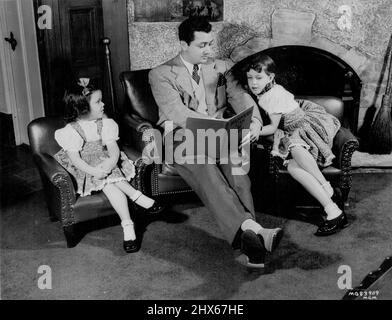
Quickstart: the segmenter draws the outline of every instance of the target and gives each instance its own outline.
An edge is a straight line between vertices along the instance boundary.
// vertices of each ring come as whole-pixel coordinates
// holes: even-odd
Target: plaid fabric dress
[[[116,166],[106,178],[99,179],[85,172],[80,170],[73,165],[65,150],[63,148],[53,156],[75,179],[77,184],[77,193],[83,196],[89,195],[93,192],[102,190],[107,184],[127,180],[121,170]],[[94,168],[105,160],[109,158],[109,153],[106,147],[102,142],[102,128],[103,126],[102,119],[99,120],[97,120],[97,132],[100,139],[96,141],[87,141],[85,133],[79,123],[75,122],[71,123],[72,128],[80,135],[84,142],[82,149],[80,152],[81,159]]]
[[[272,151],[273,155],[281,157],[284,161],[284,165],[287,165],[291,155],[289,150],[295,146],[302,146],[308,150],[320,167],[326,167],[332,164],[332,160],[336,157],[332,152],[333,140],[341,125],[338,119],[327,112],[324,107],[307,100],[300,100],[296,101],[293,94],[280,85],[273,83],[259,96],[259,104],[269,115],[276,114],[281,114],[281,119],[278,128],[274,134],[274,143]]]
[[[284,165],[288,163],[291,148],[299,145],[306,148],[321,167],[326,167],[332,164],[332,160],[336,157],[332,152],[333,140],[341,125],[338,119],[334,116],[326,112],[323,107],[313,102],[305,100],[299,100],[299,107],[288,113],[282,115],[281,121],[279,125],[279,129],[274,133],[274,145],[271,153],[285,159]]]

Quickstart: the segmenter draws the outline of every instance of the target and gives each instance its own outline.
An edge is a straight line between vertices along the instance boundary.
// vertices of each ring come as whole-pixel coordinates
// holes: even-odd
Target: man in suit
[[[181,53],[171,60],[151,70],[149,80],[153,94],[159,108],[159,119],[157,124],[163,127],[169,122],[173,125],[176,136],[183,136],[187,118],[221,118],[229,103],[236,113],[253,106],[253,114],[250,130],[250,141],[254,141],[258,136],[262,126],[262,122],[258,108],[254,101],[239,85],[230,72],[231,64],[225,61],[212,58],[211,46],[213,42],[210,23],[203,17],[194,17],[183,21],[179,27],[179,37],[181,48]],[[196,193],[207,208],[215,217],[219,226],[228,242],[235,248],[240,248],[242,252],[247,258],[247,267],[263,268],[266,251],[272,252],[280,240],[283,231],[279,228],[266,229],[256,222],[252,196],[250,190],[250,182],[247,175],[232,175],[232,164],[206,164],[176,163],[175,159],[174,168]],[[178,141],[172,141],[169,145],[165,142],[165,147],[174,149],[179,145]]]

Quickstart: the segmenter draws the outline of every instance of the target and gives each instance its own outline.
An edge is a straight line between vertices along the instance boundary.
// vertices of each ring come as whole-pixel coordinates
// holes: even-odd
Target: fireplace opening
[[[277,66],[276,82],[280,84],[297,96],[307,95],[322,96],[335,96],[341,98],[344,103],[344,118],[346,123],[341,124],[349,129],[355,134],[357,133],[358,119],[362,83],[359,77],[353,69],[348,64],[338,57],[324,50],[314,47],[295,45],[286,45],[282,46],[269,48],[254,54],[255,55],[262,53],[266,54],[274,60]],[[240,62],[239,64],[249,58],[249,57]]]

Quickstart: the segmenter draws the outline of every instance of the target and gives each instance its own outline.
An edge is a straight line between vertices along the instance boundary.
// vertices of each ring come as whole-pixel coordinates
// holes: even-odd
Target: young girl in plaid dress
[[[319,168],[331,165],[334,158],[331,148],[333,140],[340,127],[340,123],[338,119],[325,111],[323,107],[313,102],[304,100],[300,104],[294,99],[294,95],[289,92],[283,87],[274,81],[276,69],[274,61],[266,55],[260,54],[251,57],[242,71],[241,79],[244,85],[257,100],[259,106],[269,115],[271,123],[262,128],[260,136],[274,135],[274,144],[272,153],[284,159],[284,163],[292,177],[305,187],[307,191],[317,199],[324,208],[327,218],[314,235],[319,236],[326,236],[336,232],[348,225],[346,215],[332,199],[334,191],[330,184],[325,178]]]

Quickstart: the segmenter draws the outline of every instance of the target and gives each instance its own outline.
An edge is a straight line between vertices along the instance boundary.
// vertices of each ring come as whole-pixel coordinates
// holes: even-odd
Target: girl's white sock
[[[136,238],[135,232],[134,229],[134,225],[132,221],[133,220],[123,220],[121,223],[122,229],[123,227],[124,239],[126,241],[131,240],[135,240]]]
[[[139,191],[137,191],[132,195],[131,200],[133,201],[140,206],[146,209],[151,208],[153,205],[155,201],[152,199],[146,196]]]
[[[331,202],[325,206],[324,209],[327,215],[327,220],[331,220],[339,216],[342,213],[341,209],[333,202]]]

